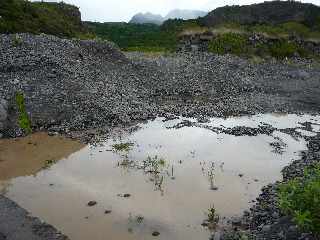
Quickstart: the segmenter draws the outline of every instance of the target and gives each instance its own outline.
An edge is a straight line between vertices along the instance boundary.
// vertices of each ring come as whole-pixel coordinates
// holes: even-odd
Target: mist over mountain
[[[195,19],[199,17],[203,17],[208,13],[204,11],[195,10],[191,10],[175,9],[171,11],[164,17],[160,15],[151,13],[150,12],[144,13],[139,13],[133,16],[129,23],[133,23],[140,24],[150,23],[160,25],[165,21],[169,19],[180,19],[184,20]]]
[[[171,11],[165,16],[166,21],[168,19],[182,19],[184,20],[195,19],[199,17],[204,17],[208,12],[197,10],[187,10],[179,9],[175,9]]]
[[[141,24],[150,23],[154,24],[161,25],[164,20],[164,19],[161,15],[153,14],[149,12],[145,13],[139,13],[133,16],[131,20],[130,19],[130,23]]]

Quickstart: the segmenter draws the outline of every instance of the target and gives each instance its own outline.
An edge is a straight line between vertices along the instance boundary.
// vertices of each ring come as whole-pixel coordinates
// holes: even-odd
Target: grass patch
[[[284,213],[292,216],[294,220],[297,224],[302,230],[310,231],[320,236],[320,164],[304,169],[304,173],[303,177],[298,177],[292,180],[287,183],[281,185],[278,193],[279,195],[279,205],[281,209]]]
[[[229,33],[218,35],[216,38],[209,42],[208,48],[209,52],[211,52],[219,54],[224,54],[229,53],[233,54],[240,55],[247,53],[247,38],[243,35],[229,32]]]
[[[25,133],[29,134],[32,132],[31,123],[28,115],[26,111],[24,95],[21,93],[16,93],[15,100],[16,100],[16,104],[18,108],[19,113],[18,122],[20,128],[24,130]]]
[[[15,36],[14,34],[12,38],[13,42],[13,46],[16,47],[21,46],[23,42],[23,41],[16,33]]]

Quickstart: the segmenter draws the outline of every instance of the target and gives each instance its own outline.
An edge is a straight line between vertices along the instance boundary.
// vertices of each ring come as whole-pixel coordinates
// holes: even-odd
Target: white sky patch
[[[139,12],[151,12],[157,14],[166,15],[170,10],[177,9],[189,9],[210,11],[218,7],[229,5],[241,5],[264,2],[264,0],[65,0],[63,1],[80,7],[83,21],[113,22],[129,21],[132,17],[134,15]],[[320,0],[303,0],[300,2],[312,3],[320,6]],[[54,0],[44,0],[47,1],[56,1]]]

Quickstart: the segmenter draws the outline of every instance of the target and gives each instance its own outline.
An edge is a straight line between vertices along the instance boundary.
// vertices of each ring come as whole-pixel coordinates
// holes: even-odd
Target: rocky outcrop
[[[293,36],[288,38],[272,37],[261,34],[251,33],[253,34],[241,34],[247,39],[247,43],[249,47],[256,47],[260,45],[271,46],[278,43],[282,41],[286,41],[294,43],[299,47],[305,50],[314,55],[320,55],[320,42],[318,41],[307,40]],[[184,52],[208,51],[208,46],[209,42],[215,39],[219,35],[209,31],[203,33],[183,34],[180,35],[180,42],[178,46],[178,51]]]
[[[275,1],[267,2],[257,4],[241,6],[228,6],[215,9],[202,19],[201,18],[201,23],[207,27],[211,27],[226,23],[251,24],[278,24],[292,21],[297,22],[303,23],[310,27],[315,27],[317,19],[320,14],[320,7],[312,4],[308,4],[294,1]]]
[[[0,138],[4,137],[3,136],[3,132],[5,129],[7,124],[8,112],[8,105],[7,101],[3,100],[5,99],[0,99]]]

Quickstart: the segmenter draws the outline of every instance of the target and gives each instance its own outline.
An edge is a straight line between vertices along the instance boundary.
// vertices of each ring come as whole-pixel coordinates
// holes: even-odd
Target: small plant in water
[[[42,168],[47,169],[49,168],[56,163],[56,161],[54,160],[46,160],[45,163],[44,167]]]
[[[123,152],[123,151],[127,152],[130,151],[132,146],[134,146],[134,144],[129,142],[125,143],[121,143],[112,145],[112,147],[115,151],[119,152]]]
[[[216,214],[216,210],[214,206],[215,205],[211,205],[213,206],[208,209],[208,215],[207,213],[208,219],[208,221],[211,223],[218,223],[219,219],[219,217],[217,213]]]
[[[144,217],[140,215],[139,214],[136,218],[136,222],[139,224],[140,224],[144,221]]]

